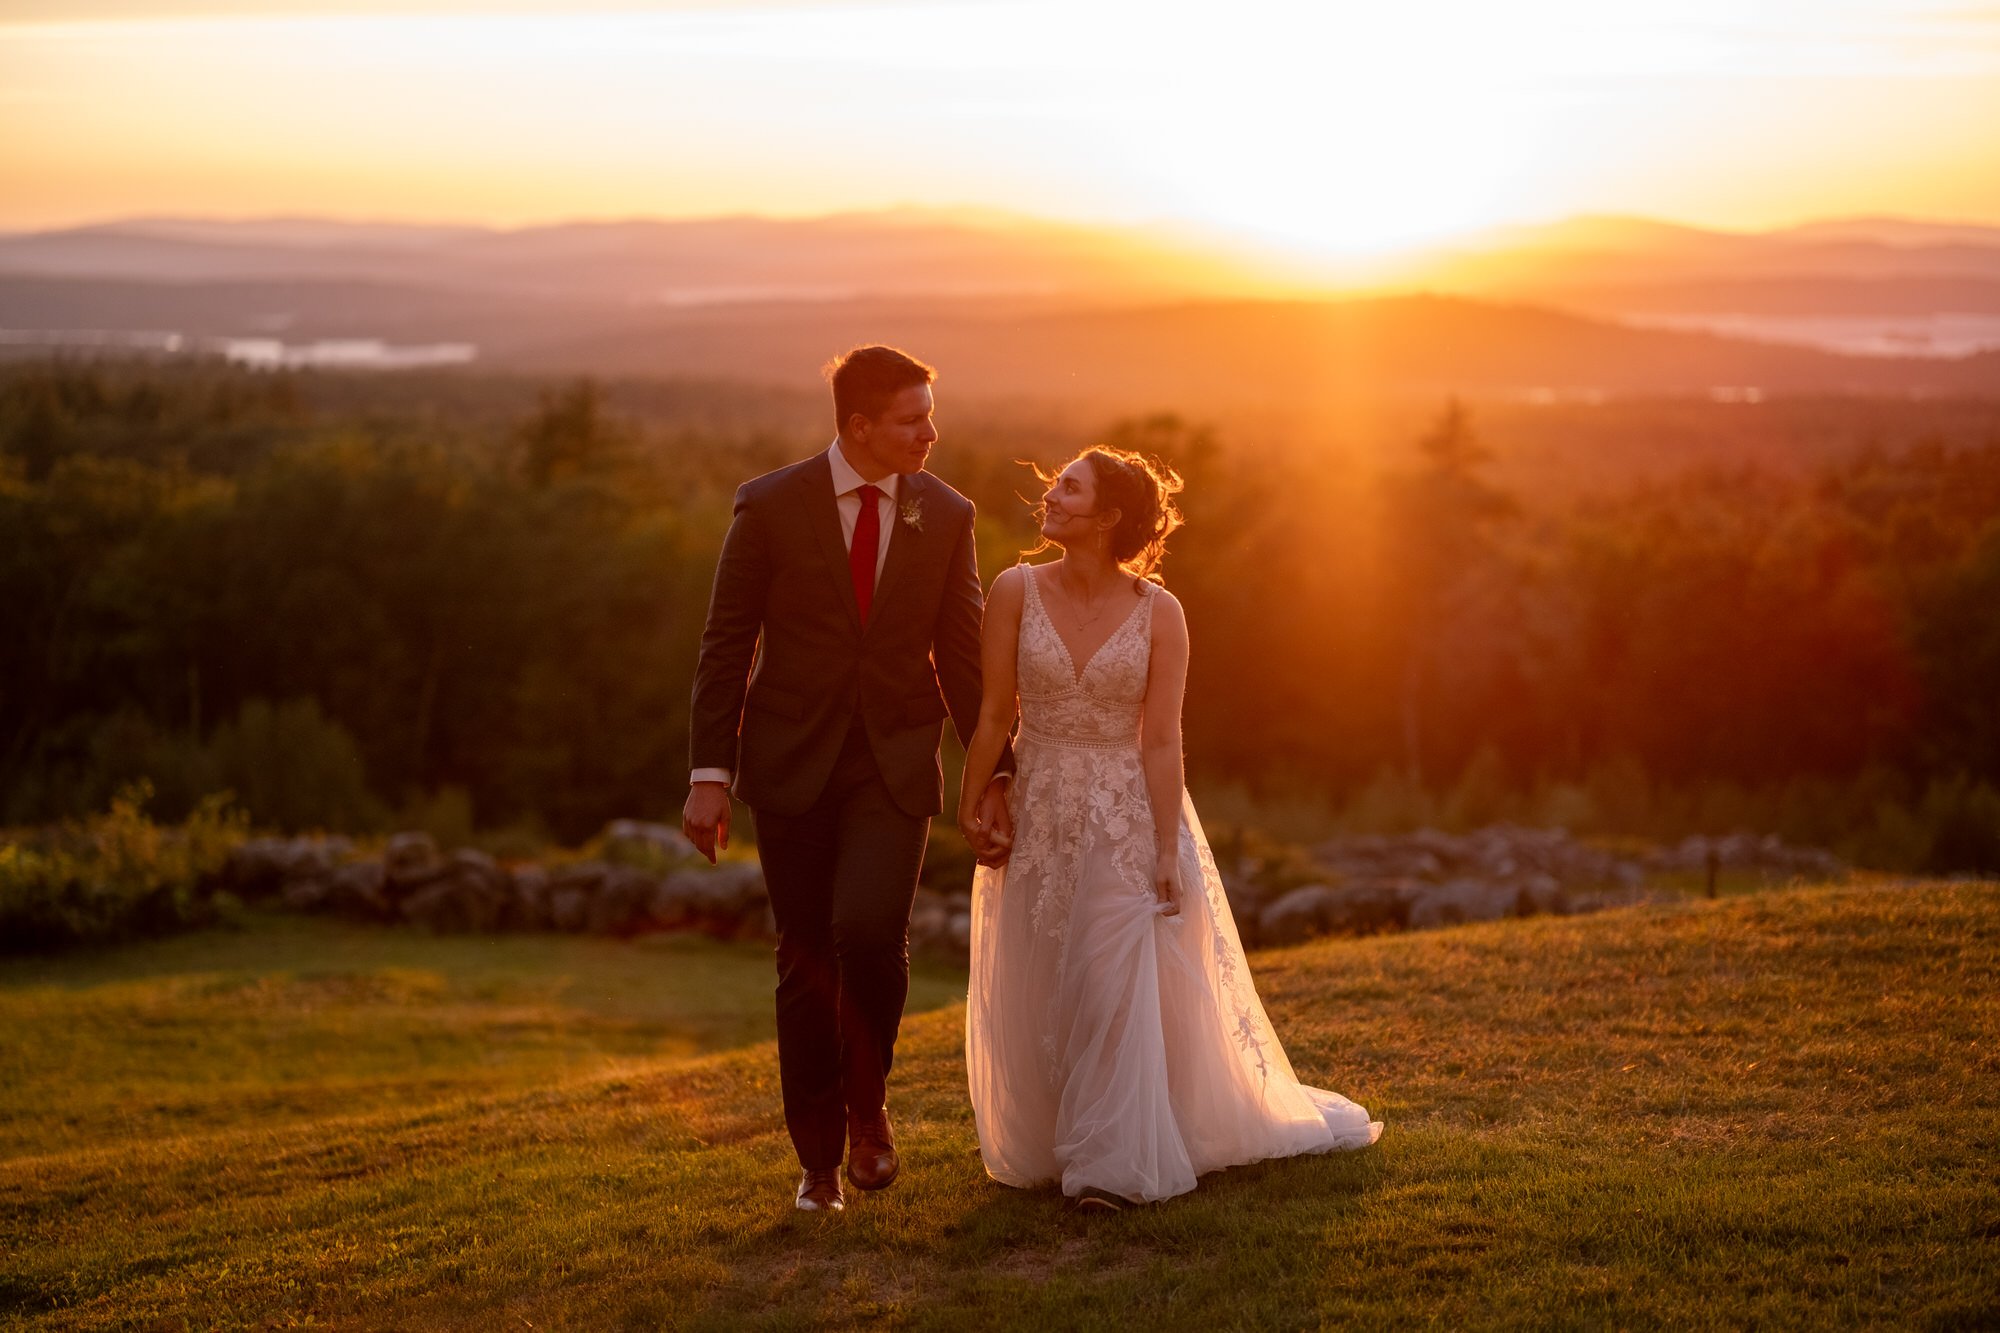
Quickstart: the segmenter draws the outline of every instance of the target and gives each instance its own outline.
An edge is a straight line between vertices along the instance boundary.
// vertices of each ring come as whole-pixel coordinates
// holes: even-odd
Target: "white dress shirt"
[[[861,503],[858,491],[864,480],[848,462],[837,438],[827,452],[832,473],[834,493],[842,524],[843,544],[851,551]],[[879,529],[876,576],[878,584],[889,547],[898,494],[899,475],[893,472],[873,483],[882,492],[877,498]]]
[[[837,436],[826,452],[832,475],[832,485],[843,533],[843,544],[851,551],[861,506],[860,488],[865,481],[846,459]],[[878,585],[886,559],[896,512],[899,474],[891,473],[873,483],[882,492],[877,498],[879,525],[876,577]],[[701,768],[692,771],[690,782],[714,781],[728,784],[734,776],[729,768]]]

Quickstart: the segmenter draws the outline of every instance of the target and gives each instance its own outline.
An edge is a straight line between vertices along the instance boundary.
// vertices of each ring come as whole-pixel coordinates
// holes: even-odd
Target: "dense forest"
[[[979,502],[987,578],[1033,544],[1028,469],[1097,438],[1159,454],[1185,474],[1187,523],[1165,565],[1195,635],[1186,727],[1191,785],[1283,823],[1373,828],[1520,819],[1615,835],[1756,829],[1830,845],[1868,864],[1934,870],[2000,870],[2000,414],[1872,400],[1817,400],[1797,418],[1844,440],[1795,466],[1733,461],[1713,441],[1683,467],[1607,466],[1621,444],[1614,430],[1528,456],[1511,443],[1533,427],[1517,408],[1427,403],[1394,447],[1264,436],[1244,426],[1160,416],[1053,426],[1018,408],[948,414],[935,470]],[[736,483],[824,445],[820,398],[738,385],[252,372],[209,362],[39,361],[0,366],[0,823],[33,824],[103,808],[122,783],[145,776],[168,818],[225,789],[263,826],[368,830],[405,820],[576,842],[616,816],[673,818],[685,790],[687,699],[707,589]],[[1687,408],[1665,401],[1646,411],[1686,429]],[[1857,432],[1842,416],[1892,424]]]

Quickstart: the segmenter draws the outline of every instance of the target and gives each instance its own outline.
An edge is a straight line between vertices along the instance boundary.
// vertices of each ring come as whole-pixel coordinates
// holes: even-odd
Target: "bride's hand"
[[[1010,852],[1013,834],[1010,811],[1006,803],[1004,787],[997,783],[991,785],[974,806],[961,808],[957,822],[960,831],[973,851],[978,864],[990,868],[1005,865]]]
[[[1181,910],[1179,878],[1179,864],[1177,852],[1162,852],[1157,856],[1153,879],[1156,899],[1163,904],[1162,915],[1178,916]]]

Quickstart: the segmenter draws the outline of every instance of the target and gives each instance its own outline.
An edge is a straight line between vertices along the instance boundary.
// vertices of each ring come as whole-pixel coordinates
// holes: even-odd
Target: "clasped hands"
[[[1013,824],[1006,798],[1007,778],[995,777],[986,786],[981,796],[971,808],[961,807],[957,818],[958,827],[972,849],[980,865],[990,867],[1004,865],[1010,853],[1013,836]]]
[[[1013,824],[1006,800],[1006,779],[998,778],[991,781],[971,811],[961,810],[958,822],[980,865],[992,867],[1004,864],[1011,850]],[[713,863],[719,851],[728,847],[731,807],[727,787],[723,782],[693,782],[684,810],[683,830],[700,853]]]

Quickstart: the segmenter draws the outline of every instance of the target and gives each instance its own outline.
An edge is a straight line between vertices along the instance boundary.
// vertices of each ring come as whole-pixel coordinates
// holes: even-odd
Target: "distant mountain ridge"
[[[571,222],[513,229],[298,218],[227,221],[187,218],[138,218],[53,231],[0,235],[0,275],[174,281],[365,279],[497,293],[585,296],[625,303],[973,294],[1064,299],[1330,295],[1342,290],[1430,291],[1572,305],[1602,315],[1659,307],[1671,288],[1673,308],[1688,309],[1689,291],[1728,294],[1743,314],[1764,310],[1755,283],[1783,283],[1785,313],[1862,314],[1884,308],[1953,310],[1952,289],[1962,285],[1976,309],[1988,309],[1989,285],[2000,281],[2000,227],[1881,218],[1828,220],[1765,233],[1720,232],[1638,218],[1581,217],[1547,225],[1496,227],[1455,245],[1412,253],[1358,279],[1295,257],[1259,257],[1219,239],[1155,228],[1096,227],[967,210],[897,209],[796,219],[744,216],[678,220],[639,219]]]
[[[399,282],[509,294],[585,296],[620,303],[798,298],[839,299],[856,295],[1175,296],[1276,291],[1282,279],[1276,268],[1141,229],[1120,230],[926,210],[892,210],[801,219],[744,216],[702,219],[585,221],[507,230],[280,219],[230,223],[187,219],[144,219],[0,237],[0,275],[178,282],[337,279]]]
[[[1758,235],[1712,232],[1642,219],[1594,218],[1488,233],[1473,246],[1419,257],[1373,292],[1336,295],[1269,260],[1246,259],[1166,231],[1097,228],[981,214],[911,209],[806,219],[730,218],[582,222],[512,230],[281,218],[245,222],[152,218],[0,238],[0,341],[31,346],[104,330],[170,332],[202,347],[221,339],[476,344],[478,363],[538,370],[787,380],[854,341],[901,340],[954,363],[958,385],[1006,395],[1110,391],[1136,402],[1252,402],[1337,392],[1698,393],[1734,386],[1774,392],[2000,395],[2000,347],[2000,229],[1873,219],[1827,222]],[[1858,340],[1883,320],[1889,351],[1966,348],[1975,354],[1844,356],[1793,344],[1828,333]],[[1931,337],[1931,323],[1950,317],[1952,344]]]

